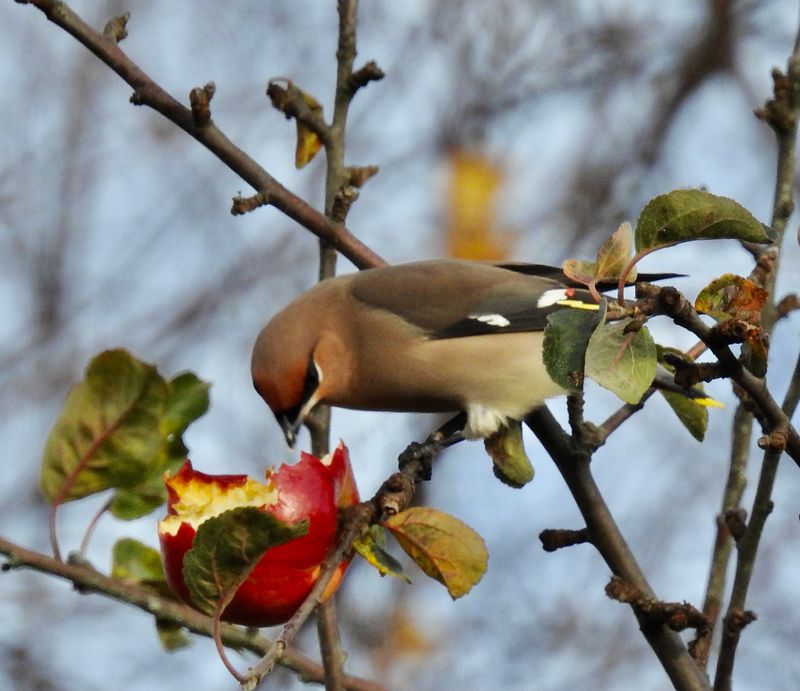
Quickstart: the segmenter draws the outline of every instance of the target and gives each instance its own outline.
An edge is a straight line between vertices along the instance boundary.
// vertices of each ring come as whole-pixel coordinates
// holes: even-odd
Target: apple
[[[194,606],[183,576],[183,559],[192,545],[197,530],[203,522],[228,510],[240,507],[257,507],[289,524],[308,520],[308,533],[267,550],[238,590],[221,617],[226,621],[252,626],[269,626],[283,623],[291,617],[307,596],[319,577],[322,562],[336,540],[338,508],[358,503],[359,499],[346,447],[341,441],[335,450],[321,459],[303,452],[297,464],[266,470],[266,483],[259,482],[245,475],[211,475],[195,470],[188,459],[176,474],[165,478],[168,495],[168,515],[158,525],[162,557],[167,583],[180,600]],[[323,602],[336,593],[350,560],[343,560],[323,593]]]

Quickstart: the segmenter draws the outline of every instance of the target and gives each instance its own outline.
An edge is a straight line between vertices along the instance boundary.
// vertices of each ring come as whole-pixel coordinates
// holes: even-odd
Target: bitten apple
[[[243,475],[211,475],[196,471],[188,459],[175,476],[165,478],[168,494],[168,513],[158,526],[161,549],[167,582],[177,596],[189,604],[193,604],[183,576],[183,558],[191,547],[197,530],[203,522],[228,510],[240,507],[257,507],[289,524],[308,520],[308,533],[267,550],[239,589],[222,616],[225,621],[254,626],[271,626],[287,621],[307,596],[319,576],[323,559],[334,544],[337,526],[337,508],[355,504],[359,499],[346,446],[341,442],[335,450],[321,459],[305,453],[295,465],[281,465],[280,470],[267,469],[265,484]],[[323,595],[323,602],[335,593],[349,564],[346,559],[339,566]]]

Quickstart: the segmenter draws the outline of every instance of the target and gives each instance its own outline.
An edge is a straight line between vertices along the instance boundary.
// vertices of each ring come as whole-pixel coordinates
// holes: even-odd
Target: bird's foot
[[[431,479],[432,475],[432,463],[434,459],[444,447],[439,441],[431,441],[429,436],[429,439],[422,443],[416,442],[411,442],[405,450],[398,456],[398,464],[401,472],[412,463],[416,463],[418,466],[415,470],[415,481],[427,481]]]

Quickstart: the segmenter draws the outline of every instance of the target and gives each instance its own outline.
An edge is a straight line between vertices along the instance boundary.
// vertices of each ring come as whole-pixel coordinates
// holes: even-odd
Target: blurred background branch
[[[770,67],[783,63],[793,40],[796,8],[785,2],[681,2],[648,7],[614,3],[443,0],[434,4],[369,3],[360,8],[359,48],[387,72],[385,84],[362,91],[349,114],[348,159],[382,166],[346,219],[361,241],[393,262],[454,253],[556,263],[573,252],[587,253],[622,220],[633,218],[648,197],[674,187],[701,186],[735,198],[765,220],[771,213],[774,137],[749,112],[771,92]],[[4,126],[0,167],[0,306],[0,409],[3,413],[5,474],[0,484],[0,526],[18,542],[46,550],[46,510],[35,486],[40,448],[68,387],[94,352],[119,344],[173,372],[189,368],[214,381],[212,411],[188,435],[192,456],[212,472],[249,466],[253,474],[287,457],[276,427],[251,387],[247,363],[254,335],[270,315],[317,278],[316,248],[294,223],[269,206],[233,219],[228,209],[242,181],[164,119],[128,105],[129,89],[62,32],[47,31],[36,14],[7,1],[0,9]],[[349,670],[403,688],[529,688],[531,677],[546,691],[584,687],[624,690],[633,676],[642,689],[663,688],[663,678],[626,611],[604,597],[597,556],[580,547],[544,556],[534,543],[541,528],[580,521],[556,471],[531,439],[537,481],[517,494],[495,483],[481,448],[460,445],[440,460],[428,501],[465,519],[485,536],[492,555],[490,570],[474,593],[456,606],[435,586],[390,584],[354,567],[339,602]],[[263,83],[282,74],[318,97],[330,93],[337,18],[330,3],[301,0],[289,4],[244,1],[224,10],[209,0],[183,6],[76,0],[73,7],[94,27],[130,9],[125,50],[170,93],[183,94],[213,78],[212,121],[296,195],[324,209],[325,166],[316,160],[300,172],[294,169],[294,140],[281,115],[264,105]],[[718,496],[727,470],[728,418],[716,417],[702,448],[669,423],[662,403],[652,402],[597,452],[596,480],[655,591],[664,599],[700,601]],[[143,616],[72,594],[47,580],[2,578],[0,595],[6,626],[0,640],[0,682],[15,688],[104,688],[108,668],[81,664],[86,655],[113,663],[119,686],[131,690],[183,688],[190,677],[215,688],[230,682],[203,641],[176,655],[164,656]],[[789,655],[775,666],[774,653],[796,638],[796,558],[784,547],[796,538],[796,475],[778,466],[769,538],[761,547],[748,604],[766,622],[736,657],[739,689],[792,688],[800,684],[800,665]],[[417,418],[336,412],[332,431],[348,441],[364,492],[388,475],[396,450],[428,426]],[[725,270],[748,275],[753,258],[735,246],[711,245],[664,253],[657,268],[692,274],[680,287],[689,293]],[[790,317],[775,330],[768,381],[777,396],[789,381],[798,329]],[[101,565],[120,533],[155,540],[153,521],[100,524],[88,557]],[[63,507],[63,539],[76,541],[95,507]],[[604,419],[618,403],[600,390],[587,392],[587,419]],[[329,223],[309,205],[294,215],[323,229]],[[796,271],[778,277],[778,293],[798,290]],[[712,393],[732,405],[734,397],[721,382]],[[797,263],[797,247],[788,242],[782,263]],[[652,445],[655,429],[662,444],[645,458],[637,449]],[[290,689],[299,684],[287,673],[274,682]],[[472,199],[475,214],[461,216]]]

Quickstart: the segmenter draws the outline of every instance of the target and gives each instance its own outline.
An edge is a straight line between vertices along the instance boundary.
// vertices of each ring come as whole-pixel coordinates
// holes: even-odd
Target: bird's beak
[[[283,432],[289,448],[293,448],[296,441],[297,433],[300,427],[304,422],[306,418],[316,406],[319,402],[319,395],[317,390],[302,406],[275,413],[275,416]]]
[[[302,422],[302,417],[297,415],[293,415],[291,411],[281,413],[277,413],[276,418],[282,430],[288,446],[292,450],[296,442],[297,433]]]

